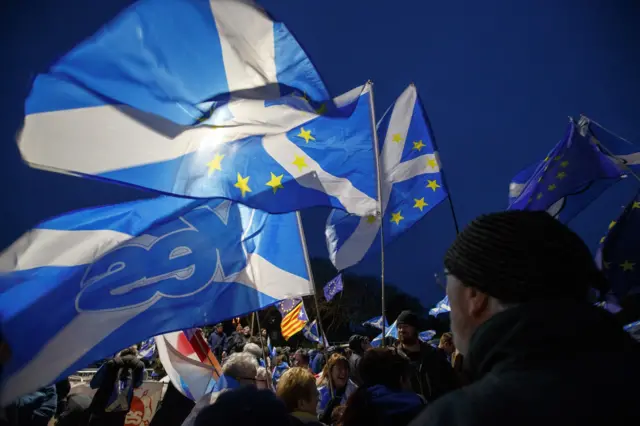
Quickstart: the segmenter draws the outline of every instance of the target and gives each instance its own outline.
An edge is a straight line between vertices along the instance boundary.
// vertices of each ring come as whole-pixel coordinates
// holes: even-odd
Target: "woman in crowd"
[[[284,403],[292,418],[291,425],[323,426],[318,420],[316,411],[319,400],[318,391],[316,387],[315,378],[308,368],[294,367],[285,372],[282,376],[278,385],[276,394]]]
[[[410,381],[412,371],[409,359],[400,354],[393,348],[377,348],[366,351],[359,364],[360,375],[363,385],[349,398],[342,420],[344,426],[370,425],[375,426],[406,426],[425,406],[424,400],[412,390]]]
[[[349,378],[349,362],[343,355],[334,353],[329,359],[323,370],[321,375],[317,382],[320,399],[318,406],[318,413],[322,422],[329,423],[333,409],[339,405],[345,404],[350,395],[355,391],[357,387]]]
[[[273,386],[277,386],[279,380],[283,373],[289,369],[290,367],[286,359],[287,359],[286,354],[281,354],[276,356],[274,363],[275,366],[273,370],[272,377]]]

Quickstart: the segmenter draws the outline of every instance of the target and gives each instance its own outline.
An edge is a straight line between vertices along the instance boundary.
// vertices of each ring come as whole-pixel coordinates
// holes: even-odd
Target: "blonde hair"
[[[281,377],[278,383],[276,394],[284,403],[288,411],[292,412],[297,410],[299,400],[307,401],[312,399],[317,390],[314,376],[309,370],[298,367],[293,367],[285,372]]]
[[[331,379],[331,372],[335,366],[339,363],[344,363],[344,364],[349,372],[350,368],[347,358],[340,354],[334,352],[329,359],[323,369],[320,377],[318,380],[318,385],[324,384],[326,382]]]
[[[445,332],[441,337],[439,343],[439,347],[442,348],[445,344],[450,343],[448,344],[453,344],[453,334],[450,332]]]

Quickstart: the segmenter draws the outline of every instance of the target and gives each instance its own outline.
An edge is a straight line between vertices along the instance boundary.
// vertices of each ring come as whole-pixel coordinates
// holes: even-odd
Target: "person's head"
[[[316,414],[319,397],[314,375],[306,368],[294,367],[285,372],[279,379],[276,394],[284,403],[289,412],[299,411],[312,414]]]
[[[441,336],[438,347],[443,350],[448,354],[452,354],[455,350],[456,349],[455,345],[453,341],[453,334],[449,332],[446,332]]]
[[[417,344],[419,342],[418,335],[418,329],[420,321],[418,316],[409,310],[406,310],[401,312],[396,321],[398,332],[398,338],[403,345],[409,346]]]
[[[243,332],[243,327],[239,322],[236,327],[236,332],[241,333]]]
[[[260,390],[248,387],[223,392],[219,395],[215,403],[202,409],[195,419],[195,426],[277,426],[288,425],[290,421],[289,415],[285,406],[276,396],[273,392],[266,390]]]
[[[259,389],[271,389],[271,377],[268,371],[265,367],[258,367],[256,375],[256,387]]]
[[[310,359],[309,355],[307,351],[303,349],[300,349],[295,352],[293,359],[294,359],[294,364],[295,366],[304,368],[308,368],[310,363]]]
[[[248,343],[244,345],[243,351],[244,353],[248,353],[255,357],[257,360],[262,358],[262,350],[257,344],[253,343]]]
[[[119,352],[118,357],[122,357],[130,355],[131,356],[137,356],[138,352],[137,347],[137,345],[133,345],[129,347],[124,349]]]
[[[222,366],[222,371],[223,375],[233,378],[242,385],[255,386],[258,366],[258,363],[255,357],[248,353],[245,352],[241,353],[235,353],[230,355],[225,361]]]
[[[267,336],[267,330],[264,328],[262,328],[261,331],[261,335],[266,338]]]
[[[219,334],[222,334],[224,329],[223,325],[222,323],[218,323],[215,327],[215,331]]]
[[[251,331],[250,327],[246,326],[245,326],[243,330],[243,334],[248,337],[249,335],[250,337]]]
[[[334,352],[330,357],[324,367],[320,378],[320,382],[324,382],[330,378],[332,385],[334,389],[342,389],[346,387],[349,376],[349,361],[342,355]]]
[[[595,265],[591,252],[578,235],[545,212],[535,211],[507,211],[480,216],[461,232],[446,253],[444,262],[447,276],[447,292],[451,309],[451,326],[455,346],[464,356],[467,352],[470,339],[477,328],[498,312],[519,304],[534,302],[573,301],[586,302],[590,288],[604,289],[607,281]]]
[[[371,348],[371,344],[369,338],[357,334],[351,336],[349,340],[349,348],[351,351],[361,355],[367,350]]]
[[[364,386],[369,387],[376,385],[382,385],[392,390],[411,390],[411,385],[410,381],[411,375],[411,366],[408,358],[402,355],[393,347],[387,347],[383,348],[373,348],[365,353],[358,367],[359,372]]]
[[[346,407],[345,405],[339,405],[333,409],[331,416],[331,424],[335,426],[341,426],[343,422],[343,418]]]

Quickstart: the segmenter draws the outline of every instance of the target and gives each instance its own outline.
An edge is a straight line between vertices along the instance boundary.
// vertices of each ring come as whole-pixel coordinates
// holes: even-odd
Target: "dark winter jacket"
[[[227,337],[225,333],[218,334],[215,330],[209,337],[209,344],[211,348],[212,353],[215,355],[218,360],[222,360],[222,354],[226,349],[225,347],[227,343]]]
[[[23,396],[16,401],[5,408],[5,414],[8,424],[12,426],[46,426],[56,412],[57,406],[57,397],[55,385],[51,385],[40,389],[37,391]]]
[[[412,365],[414,370],[411,378],[411,382],[414,392],[420,395],[428,402],[432,402],[447,393],[458,388],[459,388],[459,381],[451,365],[443,355],[430,345],[424,342],[420,342],[420,353],[410,353],[402,348],[402,346],[398,346],[398,352],[407,355],[412,361]]]
[[[625,424],[640,424],[640,411],[637,406],[640,396],[640,344],[632,340],[608,312],[585,303],[567,302],[526,303],[499,313],[481,325],[472,337],[465,363],[474,381],[471,385],[450,393],[425,410],[411,425],[416,426],[430,425],[447,426],[503,425],[536,426],[570,425],[595,426]]]

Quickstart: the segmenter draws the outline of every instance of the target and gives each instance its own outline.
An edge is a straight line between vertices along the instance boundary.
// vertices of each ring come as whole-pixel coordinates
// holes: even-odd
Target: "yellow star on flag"
[[[555,161],[559,161],[562,157],[562,155],[559,155],[555,157],[554,158]]]
[[[281,182],[283,177],[283,175],[276,176],[275,174],[271,172],[270,175],[271,175],[271,179],[264,185],[271,187],[273,191],[274,195],[276,193],[278,189],[283,189],[283,186]]]
[[[565,168],[569,165],[569,161],[566,160],[560,163],[561,168],[562,167]]]
[[[625,260],[620,266],[625,272],[634,270],[635,263],[628,260]]]
[[[567,175],[565,172],[562,171],[560,172],[556,175],[556,178],[560,180],[564,179]]]
[[[424,197],[420,199],[414,199],[415,204],[414,205],[413,207],[415,208],[419,208],[422,213],[424,207],[428,206],[428,203],[424,202]]]
[[[612,229],[615,226],[617,222],[616,221],[612,221],[609,225],[608,229]]]
[[[221,164],[222,159],[226,156],[223,154],[216,154],[214,158],[209,162],[206,164],[208,167],[208,176],[210,177],[213,173],[215,170],[222,171]]]
[[[368,215],[366,219],[367,223],[371,224],[376,222],[376,216],[370,215],[369,217]]]
[[[398,143],[402,142],[402,139],[401,134],[397,133],[392,135],[392,141]]]
[[[312,136],[311,131],[312,130],[305,130],[304,127],[301,127],[300,132],[297,136],[303,138],[305,141],[305,143],[308,143],[310,140],[315,141],[315,138]]]
[[[545,162],[549,161],[550,157],[548,156],[547,155],[543,161]]]
[[[555,185],[557,184],[552,184],[548,186],[548,190],[551,191],[555,190],[557,186]]]
[[[605,269],[609,269],[611,265],[611,262],[603,261],[603,265]]]
[[[309,167],[306,163],[304,157],[298,156],[296,155],[293,163],[292,164],[297,166],[301,173],[304,167]]]
[[[428,185],[427,183],[426,187],[431,189],[435,192],[440,186],[437,182],[436,180],[428,180]]]
[[[542,193],[538,193],[536,197],[537,200],[540,200],[543,196],[543,194]]]
[[[633,201],[632,209],[640,209],[640,201],[635,201],[634,203]]]
[[[437,166],[437,161],[433,158],[429,157],[426,161],[427,166],[433,169],[435,169]]]
[[[401,215],[401,211],[397,211],[399,212],[392,213],[391,223],[392,222],[393,222],[397,225],[399,225],[400,221],[404,219],[403,215],[402,217]]]
[[[415,141],[413,142],[413,146],[412,150],[422,151],[421,150],[422,148],[426,146],[423,142],[422,140],[418,140],[420,141]]]
[[[249,186],[248,187],[248,182],[250,178],[250,176],[245,177],[243,178],[240,173],[237,173],[237,181],[235,185],[233,186],[241,190],[242,197],[244,198],[247,192],[251,192],[251,190]]]

